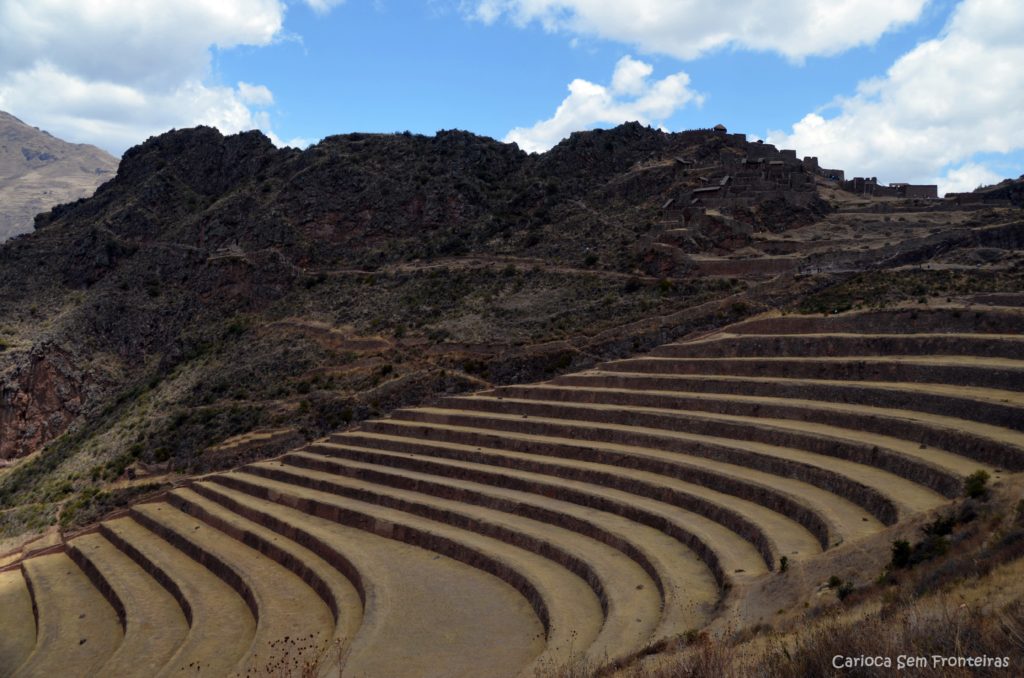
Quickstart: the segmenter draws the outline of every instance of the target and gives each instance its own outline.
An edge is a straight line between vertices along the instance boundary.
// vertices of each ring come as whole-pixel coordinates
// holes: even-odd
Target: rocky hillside
[[[434,136],[352,134],[328,138],[308,150],[277,149],[258,131],[225,137],[209,127],[168,132],[126,152],[115,177],[88,199],[62,205],[36,219],[35,232],[0,246],[0,461],[0,531],[6,536],[52,524],[82,522],[154,484],[264,456],[400,406],[422,403],[441,395],[544,378],[644,349],[696,330],[711,329],[767,308],[790,307],[809,311],[971,294],[1005,294],[1021,288],[1021,210],[1001,201],[968,206],[863,199],[838,190],[771,146],[712,130],[669,134],[628,123],[612,130],[577,133],[543,155],[528,155],[515,147],[460,131],[443,131]]]
[[[56,205],[90,196],[100,184],[112,178],[116,172],[118,160],[104,151],[91,145],[67,143],[37,128],[28,125],[10,114],[0,111],[0,241],[22,233],[31,232],[34,217]]]

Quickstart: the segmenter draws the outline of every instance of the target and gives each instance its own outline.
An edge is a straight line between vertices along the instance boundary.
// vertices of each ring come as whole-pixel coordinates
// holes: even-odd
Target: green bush
[[[986,471],[979,469],[965,478],[964,485],[964,493],[966,497],[977,499],[986,498],[988,494],[987,484],[990,476]]]

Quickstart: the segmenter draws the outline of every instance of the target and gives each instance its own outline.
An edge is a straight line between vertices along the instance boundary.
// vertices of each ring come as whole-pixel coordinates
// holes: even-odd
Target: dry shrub
[[[672,663],[656,670],[633,672],[637,678],[754,678],[810,678],[838,675],[869,678],[893,675],[899,656],[925,657],[928,664],[925,668],[905,668],[899,675],[935,678],[958,678],[1012,675],[1024,656],[1024,601],[1018,599],[995,610],[971,609],[952,595],[941,595],[918,601],[892,603],[864,617],[832,616],[789,636],[776,635],[754,648],[726,640],[707,640],[692,646]],[[1011,668],[981,667],[932,666],[932,655],[947,657],[1009,657]],[[890,657],[893,668],[858,667],[838,670],[832,665],[835,656],[848,657]]]
[[[879,677],[896,674],[899,657],[925,657],[925,666],[903,668],[897,675],[912,677],[949,678],[1020,675],[1024,660],[1024,596],[1018,587],[1004,588],[1008,577],[1014,581],[1022,570],[1019,561],[1024,555],[1024,500],[1010,515],[969,502],[961,508],[981,511],[985,519],[975,522],[972,518],[955,521],[961,526],[950,534],[950,550],[907,570],[893,571],[885,580],[890,585],[867,587],[840,607],[822,609],[822,617],[807,616],[804,625],[784,635],[767,630],[759,634],[740,633],[713,640],[702,633],[670,662],[655,670],[634,669],[629,678],[757,678],[813,678],[819,676]],[[1009,658],[1010,667],[935,665],[932,656]],[[834,668],[835,657],[889,657],[893,667]],[[971,590],[984,594],[973,596],[977,603],[966,603],[965,594]],[[998,576],[994,576],[998,568],[1007,568]]]
[[[585,660],[581,659],[567,661],[561,664],[546,664],[542,663],[533,673],[533,678],[589,678],[598,674],[597,668]]]

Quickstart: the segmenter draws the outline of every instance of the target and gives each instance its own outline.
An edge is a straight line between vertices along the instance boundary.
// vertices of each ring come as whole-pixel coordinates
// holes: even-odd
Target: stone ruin
[[[729,209],[747,208],[772,198],[783,198],[791,204],[805,206],[816,198],[818,178],[833,182],[840,188],[858,195],[928,200],[938,199],[938,186],[933,184],[922,185],[899,182],[883,185],[874,177],[858,177],[847,180],[844,170],[821,167],[817,157],[806,156],[799,160],[794,149],[779,149],[765,142],[748,143],[744,134],[730,132],[720,123],[713,128],[690,130],[679,134],[685,138],[692,136],[694,142],[711,139],[718,145],[717,157],[694,158],[674,157],[676,169],[687,179],[688,189],[667,199],[664,207],[679,210],[689,206]]]
[[[749,144],[744,134],[730,134],[723,125],[710,130],[695,130],[681,133],[694,136],[696,140],[712,131],[723,144],[716,156],[703,159],[674,158],[677,170],[682,173],[688,188],[672,198],[671,205],[676,211],[688,207],[708,207],[734,209],[750,207],[769,199],[783,197],[789,202],[799,205],[806,205],[816,198],[815,177],[796,156],[793,150],[778,150],[772,144]],[[745,148],[747,157],[741,157]]]
[[[887,186],[879,184],[876,177],[865,178],[860,176],[848,181],[841,181],[842,188],[847,191],[859,195],[868,195],[876,197],[891,197],[917,199],[938,199],[938,185],[918,185],[901,182],[891,183]]]

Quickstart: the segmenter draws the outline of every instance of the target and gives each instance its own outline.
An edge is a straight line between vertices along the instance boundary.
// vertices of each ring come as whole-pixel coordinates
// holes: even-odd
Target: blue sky
[[[803,65],[793,64],[778,54],[729,49],[689,62],[600,38],[582,38],[545,31],[540,25],[517,26],[506,20],[489,25],[467,20],[456,4],[351,0],[323,16],[304,5],[290,7],[284,23],[290,37],[268,47],[244,47],[215,52],[214,76],[223,83],[260,82],[274,92],[275,104],[271,109],[275,132],[282,138],[318,139],[329,134],[352,131],[392,132],[406,130],[432,135],[437,129],[460,128],[501,139],[511,128],[549,117],[573,78],[605,83],[619,58],[630,54],[655,66],[655,77],[684,69],[706,99],[702,107],[686,107],[662,122],[671,130],[726,124],[730,128],[763,137],[769,129],[783,129],[838,94],[853,91],[860,80],[883,72],[896,58],[941,30],[952,2],[936,3],[921,21],[886,34],[873,45],[853,49],[836,57],[810,57]]]
[[[1024,2],[1005,0],[739,0],[711,5],[701,0],[634,0],[628,4],[591,0],[241,0],[156,2],[133,0],[0,0],[0,108],[69,140],[94,143],[115,153],[169,128],[211,123],[228,132],[260,127],[279,144],[306,145],[330,134],[356,131],[433,133],[439,129],[462,128],[541,152],[575,129],[607,127],[633,118],[671,131],[725,123],[729,128],[820,158],[823,164],[889,181],[939,182],[941,190],[966,190],[1024,172],[1024,39]]]

